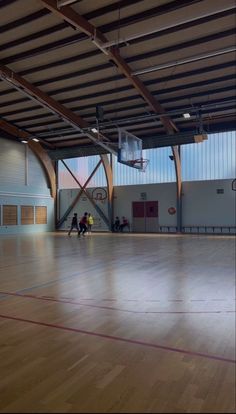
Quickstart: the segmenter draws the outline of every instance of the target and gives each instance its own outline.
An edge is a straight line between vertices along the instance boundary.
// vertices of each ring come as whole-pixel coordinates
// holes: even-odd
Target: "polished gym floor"
[[[94,234],[78,238],[75,233],[70,238],[64,233],[47,233],[34,235],[0,236],[0,412],[9,413],[134,413],[138,412],[157,413],[204,412],[235,413],[235,239],[231,236],[182,235]]]

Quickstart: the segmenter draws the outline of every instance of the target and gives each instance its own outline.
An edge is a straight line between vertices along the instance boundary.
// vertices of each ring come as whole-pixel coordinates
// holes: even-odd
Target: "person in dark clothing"
[[[74,227],[77,231],[79,236],[79,230],[78,226],[77,213],[74,213],[74,215],[72,219],[71,226],[71,227],[68,233],[68,236],[70,236],[73,229]]]
[[[130,228],[129,223],[127,219],[123,216],[122,219],[122,225],[121,223],[119,228],[122,233],[123,231],[123,230],[126,226],[129,230]]]
[[[118,215],[115,219],[115,221],[113,227],[113,231],[115,232],[119,231],[120,227],[120,221]]]
[[[79,237],[82,232],[83,236],[85,236],[85,233],[87,230],[88,219],[87,218],[88,213],[86,212],[85,212],[79,223],[79,228],[80,226],[79,235],[78,233]]]

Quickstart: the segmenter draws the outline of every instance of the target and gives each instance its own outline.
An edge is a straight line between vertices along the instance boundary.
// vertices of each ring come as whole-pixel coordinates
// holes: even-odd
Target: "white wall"
[[[175,196],[176,187],[174,183],[168,183],[166,184],[161,184],[118,186],[114,188],[114,216],[119,216],[120,218],[123,216],[127,217],[131,225],[131,231],[132,229],[132,202],[141,200],[141,196],[140,193],[145,192],[147,193],[147,201],[159,201],[159,225],[167,225],[176,226],[176,216],[170,216],[168,213],[168,207],[176,207],[176,194]],[[74,212],[77,212],[78,216],[81,217],[85,211],[90,212],[95,217],[95,223],[93,227],[94,231],[107,231],[108,227],[101,218],[85,195],[83,195],[70,214],[60,229],[67,230],[70,226],[71,220]],[[59,191],[60,209],[60,218],[61,218],[80,190],[73,189],[65,190],[64,189]],[[98,202],[99,206],[108,217],[108,211],[107,202],[104,203]],[[93,189],[87,190],[92,193]]]
[[[78,218],[81,218],[85,212],[91,213],[94,219],[93,231],[108,231],[108,227],[104,221],[99,215],[94,207],[84,193],[80,198],[78,202],[70,213],[60,229],[63,230],[68,230],[70,227],[72,218],[74,213],[78,213]],[[59,191],[59,199],[60,211],[59,209],[60,214],[59,219],[63,216],[69,206],[70,206],[80,190],[78,189],[63,189]],[[108,216],[108,206],[107,201],[102,202],[98,201],[97,203],[105,215]],[[87,190],[91,196],[93,188]]]
[[[188,225],[227,226],[235,226],[235,217],[236,209],[235,211],[236,192],[232,190],[232,180],[215,180],[211,181],[195,181],[183,183],[183,225],[188,226]],[[224,189],[224,194],[217,194],[217,189]]]
[[[50,189],[49,189],[45,172],[39,161],[32,151],[25,145],[13,140],[5,139],[0,137],[0,144],[1,148],[0,157],[0,206],[7,205],[16,205],[18,212],[18,225],[3,226],[2,215],[2,207],[0,218],[0,234],[10,234],[31,232],[54,231],[54,201],[50,194]],[[29,206],[46,206],[48,219],[46,224],[21,225],[20,216],[20,205]]]
[[[183,183],[183,226],[235,226],[235,201],[236,192],[231,190],[232,180],[197,181],[187,182]],[[131,224],[132,231],[132,201],[142,201],[142,193],[146,193],[146,201],[158,201],[159,207],[159,226],[177,226],[177,216],[168,214],[169,207],[176,207],[176,187],[175,183],[166,183],[164,184],[134,185],[122,186],[114,187],[114,216],[126,216]],[[92,206],[87,197],[83,196],[73,210],[62,228],[68,230],[74,211],[81,217],[85,211],[92,213],[95,218],[95,222],[94,231],[104,231],[108,230],[106,225]],[[60,218],[71,203],[78,191],[74,190],[60,190],[60,203],[61,207]],[[107,216],[107,203],[102,204],[101,201],[99,205],[103,210]],[[225,194],[217,194],[216,189],[223,189]],[[90,193],[93,189],[89,189]]]
[[[119,216],[120,218],[123,216],[127,217],[131,225],[132,230],[132,201],[141,201],[142,199],[141,193],[146,193],[146,201],[158,201],[159,213],[159,226],[166,225],[172,226],[176,226],[176,215],[169,215],[168,210],[169,207],[176,207],[176,187],[175,183],[167,183],[163,184],[134,185],[125,186],[121,186],[115,187],[114,192],[115,199],[114,200],[114,216]]]

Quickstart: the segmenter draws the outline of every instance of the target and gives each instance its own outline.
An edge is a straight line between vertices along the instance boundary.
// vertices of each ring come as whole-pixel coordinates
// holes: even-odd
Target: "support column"
[[[172,153],[174,158],[176,177],[176,183],[177,209],[177,232],[180,233],[182,232],[182,186],[181,167],[180,150],[180,146],[172,146]]]
[[[55,206],[55,228],[56,228],[58,220],[59,220],[60,214],[60,208],[59,191],[59,161],[57,160],[55,161],[55,165],[56,183],[56,189]]]
[[[110,154],[111,159],[111,163],[110,164],[108,155],[102,155],[100,156],[101,158],[105,173],[107,182],[108,202],[108,213],[109,225],[110,231],[112,230],[113,222],[113,192],[114,190],[113,185],[113,181],[112,162],[112,154]]]

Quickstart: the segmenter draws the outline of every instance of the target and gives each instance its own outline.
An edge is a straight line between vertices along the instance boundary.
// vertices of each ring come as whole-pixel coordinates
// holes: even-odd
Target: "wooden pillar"
[[[179,146],[172,146],[172,152],[174,159],[175,166],[176,180],[176,184],[177,212],[177,232],[180,233],[182,232],[182,184],[181,169],[180,148]]]
[[[55,166],[56,184],[56,190],[55,207],[55,228],[56,228],[58,220],[59,220],[60,214],[60,208],[59,191],[59,162],[57,159],[55,162]]]
[[[107,182],[108,202],[108,210],[109,226],[110,230],[112,230],[113,222],[113,190],[114,192],[113,183],[112,163],[112,160],[110,164],[109,160],[109,156],[107,155],[102,155],[100,156],[102,161],[106,177]],[[109,155],[112,157],[112,154]]]
[[[49,157],[47,153],[40,144],[35,142],[31,140],[28,143],[29,148],[33,151],[40,161],[47,175],[49,182],[51,193],[51,195],[54,199],[55,201],[57,192],[56,189],[56,176],[54,167],[52,161]]]

